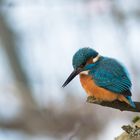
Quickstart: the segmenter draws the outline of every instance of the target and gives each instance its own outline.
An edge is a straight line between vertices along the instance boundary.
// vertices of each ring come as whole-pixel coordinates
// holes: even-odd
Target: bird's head
[[[74,54],[72,62],[74,70],[70,75],[63,85],[62,87],[65,87],[73,78],[74,80],[74,77],[80,73],[87,71],[89,71],[93,66],[93,64],[97,62],[99,58],[99,56],[98,52],[97,52],[94,50],[90,48],[86,47],[87,48],[82,48],[80,49]]]

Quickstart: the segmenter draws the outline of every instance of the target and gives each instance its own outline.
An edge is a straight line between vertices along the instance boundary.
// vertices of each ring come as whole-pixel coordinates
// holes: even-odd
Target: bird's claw
[[[98,99],[93,96],[88,96],[86,102],[91,103],[95,103],[100,104],[102,101]]]
[[[88,96],[86,101],[90,103],[92,103],[96,101],[96,98],[93,96]]]

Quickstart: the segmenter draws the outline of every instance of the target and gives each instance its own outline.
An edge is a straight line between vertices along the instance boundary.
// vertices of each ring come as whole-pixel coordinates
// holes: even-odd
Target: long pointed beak
[[[70,74],[70,75],[62,86],[63,88],[71,82],[74,78],[75,77],[83,70],[80,68],[75,70]]]

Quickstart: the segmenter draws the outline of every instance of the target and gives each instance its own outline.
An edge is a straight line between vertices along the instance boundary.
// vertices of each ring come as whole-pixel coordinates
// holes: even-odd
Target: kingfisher
[[[134,108],[137,108],[131,98],[132,94],[131,93],[131,88],[132,84],[128,73],[126,69],[120,62],[113,58],[106,57],[101,55],[95,50],[91,48],[87,47],[79,49],[73,56],[72,64],[74,69],[73,71],[67,79],[62,86],[63,87],[64,87],[68,84],[78,75],[79,75],[81,84],[88,96],[89,97],[94,97],[95,101],[100,102],[104,101],[111,102],[115,101],[116,100],[123,102],[129,105]]]

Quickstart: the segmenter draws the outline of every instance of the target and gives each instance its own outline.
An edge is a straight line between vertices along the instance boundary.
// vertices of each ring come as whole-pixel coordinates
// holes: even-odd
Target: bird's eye
[[[84,67],[86,65],[86,61],[85,63],[83,63],[82,62],[81,67]]]

